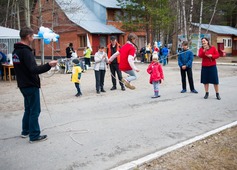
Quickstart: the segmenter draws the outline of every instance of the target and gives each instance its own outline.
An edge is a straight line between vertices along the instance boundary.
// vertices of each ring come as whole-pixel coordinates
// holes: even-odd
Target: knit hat
[[[74,59],[71,61],[75,64],[79,64],[79,60],[78,59]]]
[[[152,60],[158,60],[158,54],[155,50],[155,52],[153,52],[152,56]]]

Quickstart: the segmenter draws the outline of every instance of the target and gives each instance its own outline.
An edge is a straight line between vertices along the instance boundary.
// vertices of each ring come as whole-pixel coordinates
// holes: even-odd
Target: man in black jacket
[[[46,140],[48,135],[40,135],[40,127],[38,122],[38,118],[40,114],[41,109],[40,104],[40,94],[39,96],[40,81],[39,74],[46,72],[56,65],[58,61],[51,61],[46,64],[38,66],[36,63],[35,58],[33,54],[30,46],[33,40],[33,29],[26,27],[22,29],[21,28],[20,33],[21,41],[15,44],[14,45],[13,58],[13,62],[16,75],[17,79],[17,84],[24,98],[24,105],[25,109],[24,114],[22,121],[22,128],[21,137],[26,138],[29,134],[30,143]]]

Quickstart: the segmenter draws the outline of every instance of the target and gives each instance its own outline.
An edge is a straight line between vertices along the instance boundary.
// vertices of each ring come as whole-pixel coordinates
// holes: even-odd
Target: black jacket
[[[19,88],[32,87],[36,87],[40,88],[40,79],[38,74],[40,74],[48,71],[51,67],[48,63],[43,65],[38,66],[35,60],[35,58],[30,47],[21,43],[17,43],[15,44],[14,45],[14,50],[12,54],[15,73],[17,78],[17,83]]]

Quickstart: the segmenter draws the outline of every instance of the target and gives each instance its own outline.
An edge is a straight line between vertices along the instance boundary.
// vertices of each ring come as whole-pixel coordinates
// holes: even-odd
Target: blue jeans
[[[159,86],[160,82],[158,81],[153,81],[152,84],[153,84],[154,92],[158,92],[159,94]]]
[[[127,81],[130,82],[137,79],[137,77],[134,70],[128,70],[130,71],[125,71],[125,73],[129,74],[129,77],[126,78]]]
[[[166,65],[167,63],[167,56],[166,55],[162,55],[162,61],[163,65]]]
[[[40,114],[41,110],[40,105],[40,99],[39,88],[35,87],[30,87],[26,88],[20,88],[20,90],[24,98],[24,104],[25,110],[22,121],[22,135],[29,135],[30,140],[34,140],[38,138],[40,134],[40,127],[38,122],[38,118]]]

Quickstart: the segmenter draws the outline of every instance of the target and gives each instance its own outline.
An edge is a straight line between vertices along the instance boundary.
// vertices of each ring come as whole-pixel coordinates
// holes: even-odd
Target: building
[[[82,57],[84,48],[88,45],[88,39],[92,47],[93,53],[95,53],[100,45],[105,46],[108,44],[112,35],[117,37],[119,43],[123,45],[127,39],[128,32],[121,29],[122,24],[115,15],[120,13],[121,9],[117,4],[118,4],[117,0],[72,0],[68,1],[64,0],[54,0],[50,1],[46,0],[42,0],[40,5],[38,0],[35,6],[32,17],[32,27],[36,32],[41,25],[45,27],[51,28],[54,32],[60,35],[60,40],[56,43],[55,42],[45,46],[44,51],[45,56],[55,56],[62,57],[66,56],[65,50],[69,43],[72,42],[75,50],[76,50],[78,55]],[[140,32],[136,32],[139,38],[138,43],[138,49],[145,45],[145,31]],[[40,45],[40,40],[34,44],[34,48],[37,56],[41,56]]]
[[[237,54],[237,28],[232,27],[228,26],[217,25],[201,24],[201,33],[204,34],[210,34],[211,44],[215,46],[218,50],[221,56],[226,56],[224,55],[231,56],[236,56]],[[193,25],[194,27],[193,31],[196,33],[198,33],[198,29],[199,25],[198,23],[194,23]]]

